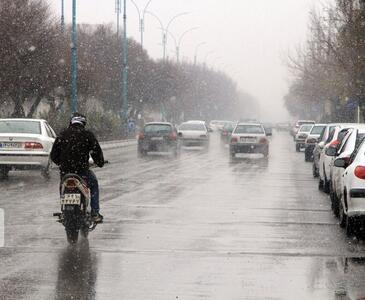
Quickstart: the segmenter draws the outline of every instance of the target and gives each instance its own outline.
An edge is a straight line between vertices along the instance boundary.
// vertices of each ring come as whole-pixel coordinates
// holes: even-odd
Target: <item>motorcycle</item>
[[[70,244],[74,244],[78,241],[79,233],[85,238],[87,238],[89,233],[95,229],[98,223],[94,222],[91,216],[90,202],[91,198],[91,194],[86,182],[81,177],[76,174],[67,174],[62,179],[60,187],[60,196],[61,212],[52,214],[54,217],[58,217],[58,222],[62,224],[65,228],[67,239]]]

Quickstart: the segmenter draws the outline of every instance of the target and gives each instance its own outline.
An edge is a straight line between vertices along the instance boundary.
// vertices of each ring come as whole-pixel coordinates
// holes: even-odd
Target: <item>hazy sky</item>
[[[282,100],[287,91],[289,76],[282,58],[299,44],[304,44],[308,25],[309,12],[319,0],[165,0],[152,0],[148,9],[159,17],[165,25],[175,15],[182,12],[190,13],[178,18],[172,23],[169,30],[178,39],[182,33],[193,27],[200,27],[184,37],[181,44],[181,59],[193,61],[196,45],[202,42],[207,43],[198,49],[198,62],[204,62],[217,69],[225,70],[237,83],[239,87],[256,97],[261,103],[263,118],[275,120],[288,117],[286,111],[283,107]],[[78,6],[78,22],[87,23],[116,23],[115,0],[77,0]],[[151,56],[157,58],[162,57],[161,34],[160,25],[154,17],[146,14],[145,47]],[[127,0],[128,16],[128,35],[140,40],[137,9]],[[65,0],[65,11],[66,22],[71,22],[71,0]],[[174,44],[170,37],[168,47],[168,56],[175,59]],[[61,0],[50,0],[57,14],[60,14]],[[134,0],[142,9],[146,4],[148,0]]]

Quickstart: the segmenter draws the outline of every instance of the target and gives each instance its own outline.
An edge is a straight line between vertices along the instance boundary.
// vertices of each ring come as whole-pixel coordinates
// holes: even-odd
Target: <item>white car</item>
[[[297,152],[299,152],[301,149],[305,147],[305,142],[312,129],[314,125],[312,124],[304,124],[303,126],[302,124],[295,136],[295,147]]]
[[[178,137],[181,142],[182,147],[183,146],[201,146],[208,147],[209,143],[209,132],[207,127],[206,126],[204,121],[190,121],[183,123],[179,126],[178,131]]]
[[[305,160],[306,162],[311,161],[313,161],[313,151],[322,133],[325,129],[327,125],[325,124],[315,124],[312,128],[308,136],[305,141]]]
[[[354,152],[351,157],[349,162],[343,158],[337,158],[334,162],[335,166],[339,168],[344,168],[343,181],[343,188],[342,195],[339,202],[339,218],[341,227],[345,227],[348,235],[355,233],[359,226],[357,226],[357,221],[363,221],[365,216],[365,143],[363,139],[361,144]]]
[[[42,171],[42,175],[48,176],[51,163],[50,158],[50,154],[56,135],[54,131],[45,120],[37,119],[0,119],[0,172],[2,177],[7,177],[10,170],[39,169]]]
[[[348,129],[355,128],[358,124],[349,124],[341,123],[335,125],[330,133],[328,138],[324,145],[323,150],[320,155],[318,166],[319,168],[319,189],[323,189],[324,193],[330,193],[330,183],[331,179],[330,174],[330,167],[334,160],[333,156],[329,156],[325,153],[329,147],[333,147],[337,148],[347,133]]]
[[[341,158],[345,160],[348,164],[353,153],[357,148],[365,136],[365,125],[357,125],[355,129],[349,129],[347,133],[343,139],[338,149],[332,148],[331,147],[327,149],[327,155],[335,158]],[[335,215],[338,216],[339,212],[339,199],[341,199],[343,190],[343,180],[344,168],[337,167],[332,163],[330,167],[330,175],[331,179],[330,184],[330,194],[332,209]]]
[[[265,130],[262,124],[256,123],[238,123],[234,129],[231,136],[229,148],[231,158],[234,158],[237,153],[262,153],[266,158],[269,154],[269,139],[266,137],[272,134],[266,134]]]

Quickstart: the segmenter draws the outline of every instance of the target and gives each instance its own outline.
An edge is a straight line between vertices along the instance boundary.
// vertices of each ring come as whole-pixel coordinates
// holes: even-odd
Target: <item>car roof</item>
[[[237,126],[240,125],[257,126],[264,126],[260,123],[255,123],[243,122],[239,122],[238,121]]]
[[[39,119],[23,118],[1,118],[0,121],[28,121],[26,122],[30,121],[28,122],[32,121],[45,122],[45,120],[43,119]]]
[[[205,124],[205,121],[199,120],[190,120],[183,123],[196,123]]]
[[[150,125],[168,125],[173,126],[171,123],[167,122],[148,122],[150,123],[146,123],[145,126]]]
[[[314,124],[314,127],[319,126],[323,126],[324,127],[328,125],[329,124]]]

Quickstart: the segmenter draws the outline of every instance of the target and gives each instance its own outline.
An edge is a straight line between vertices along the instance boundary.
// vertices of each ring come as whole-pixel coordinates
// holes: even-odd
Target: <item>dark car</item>
[[[230,138],[236,124],[235,122],[226,122],[223,127],[220,133],[221,142],[225,144],[228,144],[230,140]]]
[[[164,122],[152,122],[145,125],[143,129],[138,136],[138,156],[145,156],[149,152],[172,152],[176,156],[178,153],[178,140],[176,128],[170,123]]]

